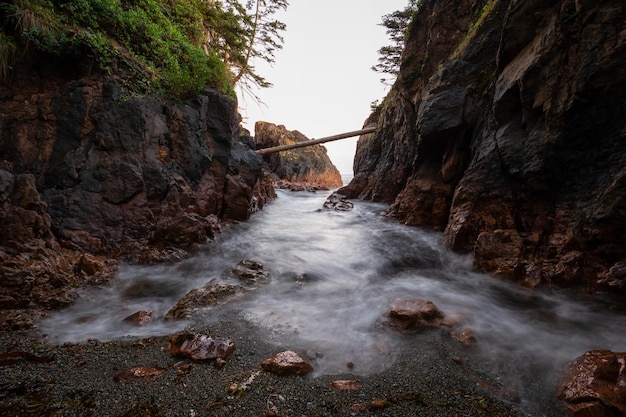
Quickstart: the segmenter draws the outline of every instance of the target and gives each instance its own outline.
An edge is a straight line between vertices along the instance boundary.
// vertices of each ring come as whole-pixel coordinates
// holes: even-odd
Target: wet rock
[[[165,316],[165,320],[173,320],[190,319],[194,314],[212,307],[231,301],[240,297],[243,292],[242,286],[235,284],[229,284],[221,282],[216,279],[213,279],[202,287],[191,290],[177,302],[175,306],[170,309]]]
[[[341,194],[334,193],[328,197],[322,206],[326,209],[330,209],[338,211],[348,211],[354,209],[354,204],[348,200]]]
[[[626,415],[626,352],[617,353],[607,350],[595,350],[587,352],[575,360],[571,365],[558,390],[558,398],[564,402],[565,407],[569,414],[575,417],[610,417]]]
[[[235,349],[234,343],[228,339],[216,338],[215,339],[209,336],[200,334],[183,333],[172,336],[166,350],[172,355],[189,358],[197,361],[206,360],[213,360],[218,358],[227,359]]]
[[[272,154],[264,155],[263,158],[269,169],[276,177],[276,183],[295,191],[305,190],[328,189],[338,187],[342,185],[341,175],[328,156],[325,146],[320,145],[299,148]],[[270,123],[260,121],[255,124],[255,140],[257,149],[307,141],[309,139],[298,131],[289,131],[283,126],[278,126]]]
[[[115,381],[118,382],[125,380],[139,379],[150,378],[156,377],[161,375],[165,372],[165,368],[156,367],[152,368],[142,367],[133,367],[128,369],[118,372],[114,378]]]
[[[330,383],[330,387],[333,389],[343,391],[359,390],[361,385],[357,382],[352,380],[335,380]]]
[[[142,326],[149,323],[153,320],[153,312],[150,310],[141,310],[130,315],[123,319],[124,322],[132,324],[136,326]]]
[[[450,333],[451,337],[459,342],[463,345],[467,347],[472,347],[476,343],[476,339],[473,330],[469,327],[463,327],[461,328],[455,327],[450,329]]]
[[[388,325],[404,332],[414,332],[429,329],[435,329],[441,326],[444,319],[444,315],[431,301],[420,299],[406,299],[402,300],[397,300],[392,303],[388,316]]]
[[[235,300],[243,296],[245,293],[256,289],[258,285],[267,284],[271,279],[271,274],[260,263],[248,260],[243,260],[236,267],[224,271],[220,280],[214,279],[210,281],[202,287],[191,290],[176,303],[176,305],[169,310],[165,317],[166,320],[190,319],[194,314],[199,312],[221,304]]]
[[[224,278],[232,277],[236,277],[247,289],[251,289],[255,288],[259,285],[269,283],[271,279],[271,275],[264,267],[261,263],[249,260],[243,260],[234,268],[224,274]]]
[[[294,375],[303,376],[313,371],[313,367],[308,363],[299,355],[296,352],[288,350],[288,351],[281,352],[271,358],[263,360],[261,365],[264,370],[279,375]]]

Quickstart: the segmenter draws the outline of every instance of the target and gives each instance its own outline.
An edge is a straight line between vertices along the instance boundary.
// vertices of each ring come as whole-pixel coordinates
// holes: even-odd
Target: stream
[[[393,345],[398,335],[380,330],[380,323],[393,300],[400,298],[423,298],[433,301],[444,313],[460,315],[469,321],[477,341],[472,351],[481,366],[520,394],[523,403],[532,403],[539,396],[555,391],[559,375],[570,361],[591,349],[626,350],[625,315],[609,312],[602,300],[576,301],[564,290],[539,291],[527,289],[472,271],[471,258],[447,252],[441,245],[441,234],[405,226],[383,216],[387,205],[357,201],[353,210],[344,212],[321,209],[329,192],[292,192],[277,190],[279,197],[246,222],[228,228],[216,239],[192,257],[177,264],[152,266],[121,265],[115,284],[105,288],[85,290],[75,304],[39,323],[40,331],[56,343],[75,342],[170,334],[189,326],[188,322],[163,322],[160,318],[189,290],[203,285],[244,259],[260,262],[273,274],[271,283],[250,293],[240,300],[214,309],[198,319],[210,324],[226,313],[265,329],[275,343],[290,348],[323,353],[316,362],[316,375],[345,372],[346,362],[358,363],[354,374],[371,374],[386,368],[393,359]],[[121,319],[139,310],[152,310],[156,319],[142,328],[122,325]]]

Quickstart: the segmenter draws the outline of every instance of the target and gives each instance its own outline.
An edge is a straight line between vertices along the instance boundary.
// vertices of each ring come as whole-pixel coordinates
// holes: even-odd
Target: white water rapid
[[[323,353],[315,365],[317,374],[344,372],[347,360],[361,364],[354,372],[365,374],[379,371],[393,361],[395,338],[402,337],[380,330],[380,323],[393,299],[417,297],[431,300],[446,314],[461,314],[468,318],[477,340],[474,351],[486,370],[495,374],[519,392],[524,401],[531,401],[538,392],[556,389],[556,377],[566,364],[590,349],[626,350],[625,315],[608,312],[604,303],[575,301],[560,291],[532,291],[471,271],[471,259],[447,252],[440,244],[441,234],[401,225],[382,216],[386,205],[356,201],[353,211],[339,212],[320,209],[329,192],[297,193],[278,191],[279,197],[249,221],[230,228],[193,257],[175,265],[145,266],[122,265],[115,283],[109,287],[85,291],[75,304],[40,323],[40,330],[55,342],[78,342],[90,339],[109,340],[126,336],[141,337],[172,333],[190,324],[185,322],[164,322],[160,320],[179,298],[192,288],[199,287],[245,258],[262,263],[272,274],[271,283],[252,292],[240,301],[214,309],[201,319],[208,323],[225,314],[234,315],[266,330],[276,343],[289,348]],[[134,312],[148,309],[154,312],[155,322],[143,327],[124,326],[120,320]],[[297,280],[305,274],[307,282]]]

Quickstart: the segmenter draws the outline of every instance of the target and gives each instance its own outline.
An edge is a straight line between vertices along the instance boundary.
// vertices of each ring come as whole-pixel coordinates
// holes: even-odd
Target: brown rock
[[[470,347],[474,345],[476,341],[472,328],[466,326],[466,327],[459,328],[455,327],[450,329],[450,333],[451,337],[467,347]]]
[[[263,361],[261,365],[264,370],[279,375],[296,375],[303,376],[313,371],[313,367],[305,361],[294,351],[285,351],[279,353],[273,357]]]
[[[124,322],[130,323],[136,326],[142,326],[152,321],[153,319],[153,312],[150,310],[141,310],[130,315],[124,318]]]
[[[571,365],[558,390],[558,398],[562,400],[568,412],[575,417],[612,417],[617,415],[626,416],[626,352],[617,353],[606,350],[594,350],[587,352],[575,360]]]
[[[369,406],[370,411],[371,410],[378,410],[386,408],[389,404],[387,400],[383,399],[375,399],[373,400],[372,400]]]
[[[204,360],[210,360],[220,358],[225,359],[229,357],[235,349],[234,343],[227,339],[218,338],[214,339],[210,336],[198,334],[183,333],[172,336],[166,350],[173,356],[179,356],[189,358],[197,361]]]
[[[240,285],[220,282],[215,278],[202,287],[191,290],[184,296],[169,310],[165,316],[165,320],[172,320],[189,319],[197,312],[238,298],[243,293],[243,289]]]
[[[153,368],[139,367],[134,367],[118,372],[114,378],[117,383],[122,380],[137,379],[150,378],[162,375],[165,371],[164,368],[157,367]]]
[[[351,405],[350,410],[353,412],[363,413],[367,412],[367,407],[366,405],[361,403],[359,403]]]
[[[389,313],[389,320],[388,322],[391,327],[410,332],[436,328],[440,327],[444,319],[444,315],[431,301],[420,299],[407,299],[403,300],[397,300],[392,303]]]
[[[262,156],[270,169],[277,177],[277,181],[284,187],[295,191],[336,188],[342,185],[341,175],[328,156],[325,146],[320,145],[300,148]],[[270,123],[260,121],[255,124],[255,141],[258,149],[307,141],[309,139],[298,131],[289,131],[283,126],[278,126]]]
[[[330,387],[336,390],[341,390],[339,391],[348,390],[359,390],[361,385],[357,382],[352,380],[335,380],[330,383]]]

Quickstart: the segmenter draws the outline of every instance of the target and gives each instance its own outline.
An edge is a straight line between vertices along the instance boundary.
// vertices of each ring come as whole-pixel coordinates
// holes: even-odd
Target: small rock
[[[162,375],[165,371],[165,369],[158,367],[153,368],[139,367],[134,367],[118,372],[114,378],[116,382],[123,380],[137,379],[148,378],[154,377]]]
[[[419,331],[427,329],[434,329],[440,327],[444,319],[444,315],[431,301],[420,299],[406,299],[404,300],[397,300],[392,303],[389,313],[389,325],[402,331],[410,332]]]
[[[330,387],[336,390],[359,390],[360,388],[360,383],[359,385],[356,381],[350,380],[335,380],[330,383]]]
[[[264,370],[278,375],[296,375],[303,376],[313,371],[313,367],[301,358],[296,352],[290,351],[284,351],[271,358],[264,360],[261,365]]]
[[[353,404],[350,408],[352,412],[356,412],[363,413],[367,412],[367,408],[365,404],[361,404],[360,403],[356,404]]]
[[[354,204],[346,199],[345,196],[336,193],[332,193],[327,199],[322,206],[326,209],[330,209],[338,211],[348,211],[354,209]]]
[[[206,335],[184,333],[172,336],[167,348],[167,351],[174,356],[186,357],[195,360],[227,359],[235,349],[234,343],[227,339],[213,338]]]
[[[461,328],[451,328],[450,333],[451,337],[467,347],[470,347],[474,345],[476,341],[476,339],[471,328],[467,327]]]
[[[386,408],[388,405],[388,401],[384,399],[375,399],[371,401],[369,408],[371,410],[377,410]]]
[[[221,369],[225,366],[226,362],[224,359],[220,358],[216,358],[215,361],[215,368],[217,369]]]
[[[130,323],[136,326],[142,326],[152,321],[153,319],[153,312],[150,310],[141,310],[123,319],[124,322]]]

